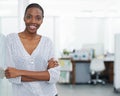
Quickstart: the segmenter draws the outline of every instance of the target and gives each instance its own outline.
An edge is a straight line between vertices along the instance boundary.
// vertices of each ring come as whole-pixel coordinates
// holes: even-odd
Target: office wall
[[[120,26],[119,28],[120,22],[120,15],[118,9],[119,9],[119,5],[118,0],[116,0],[116,2],[112,0],[113,1],[105,0],[107,1],[101,0],[102,1],[90,0],[92,1],[86,0],[79,0],[73,1],[75,0],[70,0],[69,2],[66,0],[50,0],[52,1],[44,0],[40,0],[42,1],[36,0],[28,0],[29,3],[36,2],[40,3],[43,7],[45,11],[45,16],[43,24],[40,29],[39,32],[41,34],[45,35],[49,37],[55,42],[56,54],[58,54],[60,55],[62,50],[65,48],[70,50],[74,49],[78,49],[81,48],[82,45],[86,43],[104,43],[104,51],[114,52],[114,34],[116,33],[120,33]],[[22,18],[23,15],[21,15],[21,17],[17,16],[19,17],[11,16],[13,17],[3,17],[3,19],[1,19],[1,32],[5,34],[5,35],[12,32],[17,32],[22,31],[24,27],[24,23]],[[17,15],[20,14],[18,15],[23,14],[23,10],[21,11],[20,10],[21,8],[26,6],[19,6],[19,5],[23,5],[18,3],[18,10],[20,11]],[[27,3],[25,2],[19,2],[22,3]],[[26,5],[28,4],[23,4]],[[13,14],[14,15],[17,13]],[[20,28],[21,26],[21,30]]]
[[[120,33],[120,26],[119,28],[120,22],[120,18],[118,17],[86,17],[74,17],[62,16],[64,17],[54,18],[59,22],[54,22],[55,28],[56,29],[54,33],[57,34],[57,38],[54,40],[57,40],[56,45],[57,45],[57,49],[59,49],[59,54],[65,48],[69,50],[75,49],[79,49],[85,44],[90,44],[103,43],[104,47],[104,53],[109,52],[113,53],[114,51],[114,34],[119,33]]]
[[[13,16],[9,16],[11,17],[1,17],[1,27],[0,25],[1,33],[5,35],[6,35],[10,33],[18,33],[18,18]]]
[[[120,22],[120,11],[119,13],[120,5],[119,7],[120,1],[118,0],[69,0],[69,3],[68,0],[50,0],[52,1],[46,0],[41,1],[37,0],[36,1],[32,0],[29,0],[29,3],[36,2],[43,6],[45,13],[46,16],[58,17],[58,18],[54,20],[58,20],[57,25],[54,21],[55,30],[53,31],[55,31],[53,35],[55,36],[54,39],[57,39],[55,44],[57,46],[59,55],[63,48],[65,48],[69,50],[75,49],[79,49],[85,43],[104,43],[104,48],[105,54],[107,51],[113,53],[114,51],[114,34],[116,33],[120,33],[119,20]],[[59,46],[58,44],[59,42]]]

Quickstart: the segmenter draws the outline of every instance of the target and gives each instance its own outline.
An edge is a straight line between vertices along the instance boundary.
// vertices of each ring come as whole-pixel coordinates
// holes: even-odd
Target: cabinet
[[[105,77],[108,83],[113,83],[114,77],[114,61],[104,61],[106,69],[105,70],[103,73],[103,74]]]
[[[71,59],[71,61],[73,65],[72,75],[71,82],[72,84],[79,83],[87,83],[90,79],[91,78],[90,75],[90,71],[89,67],[90,63],[90,60],[75,60]]]
[[[70,79],[72,68],[72,66],[71,59],[67,58],[65,59],[64,57],[63,59],[59,59],[59,63],[61,67],[60,72],[60,77],[58,82],[61,83],[70,83]]]
[[[89,69],[90,65],[90,64],[86,62],[87,63],[83,63],[79,62],[80,63],[76,63],[75,68],[75,83],[87,83],[91,80],[90,67]],[[82,78],[81,79],[81,77],[82,77]]]

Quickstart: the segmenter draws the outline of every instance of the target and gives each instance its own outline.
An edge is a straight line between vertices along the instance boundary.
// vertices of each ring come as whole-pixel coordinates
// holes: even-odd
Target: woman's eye
[[[28,19],[30,19],[32,17],[28,15],[28,16],[25,17]]]
[[[41,20],[41,17],[36,17],[36,20]]]

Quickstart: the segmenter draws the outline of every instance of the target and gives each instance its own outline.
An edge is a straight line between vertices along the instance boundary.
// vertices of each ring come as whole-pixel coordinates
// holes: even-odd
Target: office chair
[[[95,76],[96,78],[91,80],[91,83],[96,84],[98,83],[105,84],[105,81],[99,78],[101,72],[105,70],[105,67],[103,59],[101,59],[95,58],[91,60],[90,67],[91,74],[95,74]]]

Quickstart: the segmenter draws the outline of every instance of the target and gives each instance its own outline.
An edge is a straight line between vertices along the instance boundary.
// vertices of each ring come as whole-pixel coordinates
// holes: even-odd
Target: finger
[[[6,78],[9,78],[10,76],[10,74],[9,73],[5,73]]]
[[[55,58],[51,58],[51,59],[47,61],[49,62],[55,60],[53,59]]]
[[[55,61],[55,63],[58,63],[58,61]]]
[[[9,72],[5,72],[5,75],[9,75]]]
[[[7,71],[8,70],[5,70],[5,74]]]
[[[54,66],[56,67],[59,66],[58,62],[57,64],[56,62]]]

